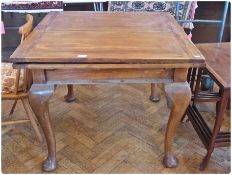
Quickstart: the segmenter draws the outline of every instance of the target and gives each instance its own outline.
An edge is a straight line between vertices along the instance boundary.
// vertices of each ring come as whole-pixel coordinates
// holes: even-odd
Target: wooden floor
[[[162,164],[162,159],[164,151],[164,136],[169,110],[166,105],[166,100],[162,90],[163,86],[159,86],[162,96],[160,103],[153,103],[148,100],[150,88],[150,85],[81,85],[75,86],[76,90],[77,102],[69,103],[64,102],[63,96],[66,92],[65,86],[58,86],[54,96],[50,99],[50,113],[55,132],[57,147],[57,155],[58,165],[57,169],[54,173],[230,173],[230,148],[217,148],[213,153],[208,166],[204,172],[198,170],[199,165],[206,151],[194,130],[190,122],[184,123],[179,126],[173,149],[179,160],[179,167],[170,169],[164,168]],[[20,124],[22,125],[2,127],[2,173],[41,173],[41,161],[46,157],[46,147],[45,143],[39,144],[35,141],[33,133],[29,124]],[[201,104],[202,109],[210,112],[203,112],[211,125],[214,120],[215,114],[212,106]],[[226,131],[230,130],[230,112],[227,110],[222,130]],[[2,104],[2,113],[3,117],[9,113],[9,109],[11,102],[5,101]],[[20,103],[14,114],[15,118],[26,116]]]

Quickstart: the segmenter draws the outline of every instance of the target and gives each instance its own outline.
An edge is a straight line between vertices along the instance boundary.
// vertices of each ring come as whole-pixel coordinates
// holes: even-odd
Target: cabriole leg
[[[159,96],[158,92],[157,88],[158,90],[157,84],[153,83],[151,85],[151,93],[149,99],[153,102],[159,102],[160,100],[160,94]]]
[[[70,84],[67,85],[68,92],[66,96],[64,96],[66,102],[72,102],[76,100],[76,97],[74,95],[74,85]]]
[[[165,135],[165,153],[163,161],[165,167],[176,167],[177,165],[177,161],[175,157],[172,152],[172,145],[174,136],[176,132],[176,130],[180,122],[182,117],[186,111],[191,99],[191,91],[188,83],[186,82],[182,82],[178,83],[175,83],[169,84],[165,86],[165,90],[167,98],[168,107],[172,109],[170,113]]]
[[[53,131],[51,124],[49,113],[48,103],[49,99],[53,93],[54,91],[54,85],[38,84],[33,84],[29,92],[29,100],[32,108],[37,118],[44,133],[46,139],[48,151],[48,155],[46,160],[43,163],[43,170],[46,171],[52,171],[56,169],[56,148],[55,139]]]

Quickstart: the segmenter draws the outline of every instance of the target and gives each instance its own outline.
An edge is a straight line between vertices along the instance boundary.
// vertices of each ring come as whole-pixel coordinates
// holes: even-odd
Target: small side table
[[[196,45],[202,53],[206,59],[206,70],[210,76],[220,88],[219,93],[211,92],[200,92],[201,74],[202,76],[203,69],[190,69],[188,73],[188,81],[193,92],[193,96],[192,98],[193,104],[188,106],[187,113],[188,117],[197,133],[207,150],[207,153],[202,162],[200,166],[200,170],[204,170],[208,163],[214,148],[219,147],[223,147],[230,146],[230,132],[220,132],[221,124],[222,126],[223,116],[225,112],[230,95],[230,48],[230,42],[226,43],[221,43],[199,44]],[[212,132],[208,127],[202,116],[199,112],[195,104],[197,102],[216,102],[216,118],[214,126]],[[195,81],[197,75],[197,81]]]

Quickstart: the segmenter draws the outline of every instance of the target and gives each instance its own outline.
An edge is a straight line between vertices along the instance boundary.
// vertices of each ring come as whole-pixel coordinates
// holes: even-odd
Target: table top
[[[16,63],[51,63],[142,63],[165,64],[173,64],[176,68],[180,64],[184,64],[189,67],[194,65],[196,66],[203,65],[205,60],[204,57],[193,43],[188,40],[184,31],[175,20],[168,12],[156,12],[152,13],[132,12],[81,12],[68,11],[64,12],[53,12],[48,14],[11,56],[9,61]]]
[[[201,44],[197,44],[197,46],[205,57],[206,61],[206,67],[211,74],[226,88],[230,88],[231,84],[231,76],[230,72],[231,64],[231,54],[230,56],[231,49],[230,42],[225,42],[227,43],[215,43]]]

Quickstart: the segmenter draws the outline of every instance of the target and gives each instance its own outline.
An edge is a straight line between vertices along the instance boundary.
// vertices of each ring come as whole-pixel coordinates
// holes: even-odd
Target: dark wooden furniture
[[[171,110],[165,136],[165,152],[163,162],[166,167],[173,167],[177,166],[177,162],[172,150],[172,144],[175,133],[179,123],[187,108],[191,99],[191,89],[186,81],[188,68],[193,67],[205,67],[205,58],[196,47],[187,38],[183,30],[175,20],[169,13],[140,13],[132,12],[128,13],[100,12],[61,12],[59,13],[49,13],[33,31],[23,44],[19,46],[11,56],[10,61],[14,63],[15,68],[21,67],[30,69],[33,74],[33,83],[30,90],[29,99],[32,107],[44,132],[46,138],[48,149],[48,156],[43,165],[43,170],[48,171],[53,171],[56,167],[56,146],[55,139],[49,115],[48,104],[49,99],[53,93],[55,84],[80,84],[103,83],[168,83],[165,87],[169,106]]]
[[[200,91],[201,77],[203,69],[190,69],[189,72],[188,81],[193,92],[193,104],[188,107],[187,112],[188,117],[193,125],[196,131],[203,143],[207,150],[207,153],[200,166],[200,170],[204,170],[210,158],[211,154],[216,147],[221,147],[230,146],[230,132],[220,132],[221,124],[222,126],[223,117],[230,95],[230,88],[231,84],[230,79],[230,43],[213,43],[209,44],[198,44],[197,46],[202,53],[206,59],[206,70],[219,87],[220,88],[219,92],[206,92]],[[214,126],[212,132],[209,128],[207,124],[198,110],[195,104],[197,102],[217,102],[216,109],[216,118]],[[194,84],[195,78],[197,75],[197,80],[195,86]]]
[[[37,138],[41,143],[42,141],[42,137],[40,133],[39,127],[38,127],[35,115],[31,108],[29,104],[28,97],[28,82],[30,81],[29,70],[25,69],[24,70],[18,69],[17,68],[16,73],[14,91],[15,92],[2,92],[2,100],[14,100],[14,103],[11,109],[9,116],[7,120],[2,121],[2,126],[6,125],[17,124],[21,123],[30,122]],[[27,22],[22,26],[19,28],[19,32],[21,35],[21,43],[22,45],[27,36],[31,33],[33,24],[33,16],[32,16],[28,14],[26,17]],[[22,103],[27,115],[28,119],[23,119],[13,120],[11,119],[11,115],[12,115],[16,106],[18,100],[21,100]],[[23,79],[23,89],[19,90],[20,79],[22,70],[24,74]],[[7,65],[11,63],[6,63],[5,65],[4,62],[2,66],[6,65],[11,69],[13,69],[9,67],[13,65]]]

